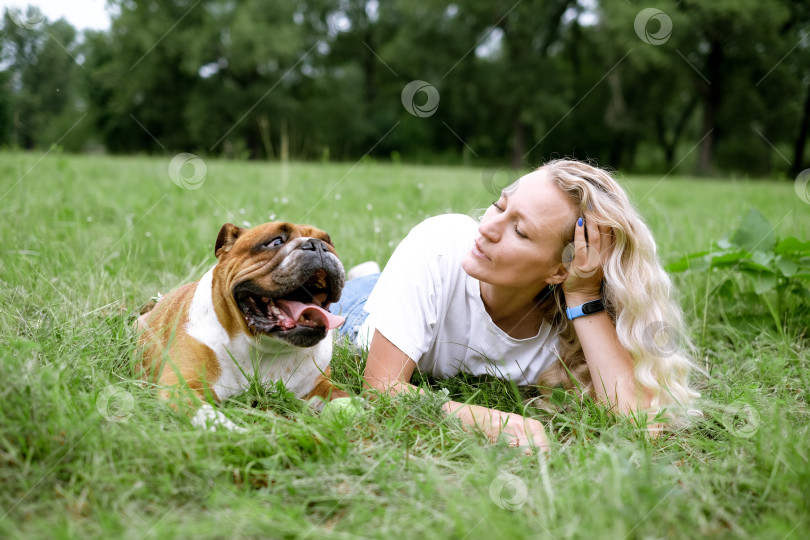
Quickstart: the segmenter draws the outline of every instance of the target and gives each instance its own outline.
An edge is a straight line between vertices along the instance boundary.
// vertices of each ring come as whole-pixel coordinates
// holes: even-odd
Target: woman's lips
[[[477,257],[482,258],[487,260],[491,260],[481,249],[479,245],[478,240],[477,239],[474,243],[473,250],[472,248],[473,254]]]

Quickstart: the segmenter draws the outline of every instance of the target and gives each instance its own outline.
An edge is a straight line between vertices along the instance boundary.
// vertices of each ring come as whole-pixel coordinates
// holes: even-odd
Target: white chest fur
[[[263,383],[282,380],[287,388],[298,397],[303,397],[315,387],[318,375],[324,372],[330,362],[332,350],[332,333],[312,348],[299,348],[266,336],[261,336],[255,339],[241,332],[231,338],[216,316],[212,298],[213,267],[198,282],[189,311],[189,319],[185,329],[188,334],[213,350],[220,366],[220,375],[216,381],[209,381],[218,398],[224,400],[243,391],[249,378],[257,378]]]

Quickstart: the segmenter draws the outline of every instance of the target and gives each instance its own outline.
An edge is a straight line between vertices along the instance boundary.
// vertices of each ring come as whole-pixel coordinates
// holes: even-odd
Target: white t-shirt
[[[464,255],[469,252],[477,235],[478,223],[467,215],[449,214],[430,218],[415,227],[399,245],[388,262],[365,305],[368,316],[360,329],[357,344],[367,348],[375,329],[417,363],[418,370],[438,378],[447,378],[462,372],[477,376],[490,375],[514,381],[517,385],[535,384],[539,375],[556,361],[559,339],[548,322],[544,322],[536,336],[526,339],[515,339],[495,325],[486,311],[480,295],[479,281],[466,274],[461,265]]]

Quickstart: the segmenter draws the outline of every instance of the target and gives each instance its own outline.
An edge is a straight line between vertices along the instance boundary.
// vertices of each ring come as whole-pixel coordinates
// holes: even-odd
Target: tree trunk
[[[715,107],[710,101],[704,102],[703,127],[703,138],[699,145],[698,158],[696,169],[696,174],[700,176],[710,175],[714,169],[713,159],[714,143]]]
[[[792,169],[792,175],[798,175],[804,168],[803,164],[804,160],[804,150],[807,142],[808,132],[810,129],[810,86],[808,86],[803,115],[797,140],[795,145]]]
[[[527,163],[529,156],[524,157],[526,150],[526,135],[527,127],[520,119],[523,108],[522,100],[525,93],[525,87],[524,92],[518,91],[513,94],[512,99],[514,100],[511,107],[513,118],[513,129],[511,165],[514,168],[523,168]],[[574,0],[557,0],[557,4],[551,6],[544,38],[538,54],[538,61],[545,61],[548,57],[549,48],[558,39],[562,23],[562,18]],[[527,54],[527,49],[524,41],[520,41],[515,34],[515,29],[507,18],[500,27],[504,33],[502,38],[507,50],[510,66],[520,66],[524,64],[524,59]]]
[[[663,119],[663,113],[659,110],[655,117],[655,128],[656,138],[660,146],[664,153],[666,169],[671,171],[674,161],[674,156],[676,144],[676,141],[670,142],[668,139],[666,131],[665,123]]]
[[[626,139],[625,133],[621,131],[613,134],[608,154],[610,166],[616,169],[621,169],[624,165],[623,159],[626,143],[625,139]]]
[[[683,109],[679,118],[673,129],[672,138],[668,137],[663,111],[659,110],[655,117],[656,137],[664,153],[667,170],[671,170],[674,165],[675,159],[675,154],[680,140],[697,105],[698,101],[697,97],[693,97]]]
[[[376,85],[376,59],[373,52],[375,45],[372,28],[369,25],[364,35],[364,39],[368,47],[363,47],[364,51],[362,63],[364,78],[364,96],[368,118],[373,117],[372,112],[375,105],[377,92]],[[367,25],[371,23],[366,22]]]
[[[281,127],[280,154],[280,158],[282,162],[286,163],[289,159],[289,135],[287,123],[287,118],[281,120]]]
[[[266,114],[261,114],[257,120],[262,141],[265,151],[266,159],[273,159],[274,153],[271,140],[270,123]]]
[[[721,42],[713,41],[707,60],[707,67],[709,83],[703,94],[703,128],[701,134],[703,138],[700,144],[696,171],[697,175],[708,175],[714,173],[714,166],[713,155],[716,136],[715,126],[717,113],[722,97],[721,92],[722,76],[721,72],[724,56]]]
[[[519,118],[515,118],[513,124],[513,136],[512,153],[511,166],[515,169],[521,169],[524,165],[523,156],[525,152],[525,146],[526,126]]]

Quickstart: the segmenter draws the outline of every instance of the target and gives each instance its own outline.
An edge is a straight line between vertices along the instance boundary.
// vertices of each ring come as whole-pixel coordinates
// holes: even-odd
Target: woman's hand
[[[549,447],[543,424],[538,420],[524,417],[514,413],[506,413],[497,411],[500,415],[499,426],[492,426],[495,428],[502,427],[502,429],[497,435],[493,429],[494,441],[501,437],[508,440],[509,446],[523,447],[526,449],[526,453],[531,454],[531,448],[538,448],[543,451],[548,451]],[[488,434],[492,440],[492,435]]]
[[[442,406],[446,413],[458,416],[464,426],[477,426],[492,442],[496,442],[503,437],[512,446],[524,448],[524,453],[531,454],[534,447],[547,452],[549,447],[543,424],[539,421],[513,413],[508,413],[475,405],[469,405],[451,401]]]
[[[573,246],[569,245],[563,252],[563,261],[568,268],[568,275],[563,283],[562,288],[569,306],[577,305],[600,297],[603,274],[602,266],[606,260],[612,241],[610,228],[584,222],[583,218],[579,218],[575,230]],[[588,234],[588,239],[586,242],[585,233],[586,226]]]

